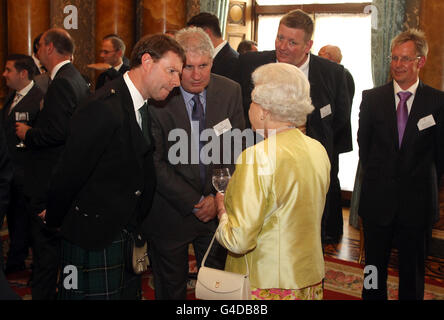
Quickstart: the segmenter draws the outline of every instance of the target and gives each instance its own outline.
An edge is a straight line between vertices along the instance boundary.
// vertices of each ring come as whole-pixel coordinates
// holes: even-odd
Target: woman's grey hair
[[[252,93],[252,101],[258,104],[266,110],[270,111],[271,115],[274,120],[293,123],[296,126],[301,126],[306,123],[307,115],[311,113],[314,109],[310,96],[310,85],[305,75],[296,66],[284,63],[270,63],[257,68],[252,75],[254,86]]]
[[[202,28],[196,27],[190,27],[179,30],[175,36],[175,38],[180,45],[182,46],[186,53],[190,52],[209,56],[212,60],[214,52],[214,47],[209,37]]]

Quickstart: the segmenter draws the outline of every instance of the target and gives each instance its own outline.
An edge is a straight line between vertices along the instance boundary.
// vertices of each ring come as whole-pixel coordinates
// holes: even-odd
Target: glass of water
[[[229,168],[220,168],[218,169],[213,169],[212,179],[212,183],[214,187],[218,192],[223,193],[224,193],[228,185],[229,181],[231,177],[230,173]]]
[[[25,124],[29,121],[29,113],[27,112],[15,112],[15,118],[16,122],[26,123]],[[25,148],[25,145],[23,141],[21,141],[15,146],[18,148]]]

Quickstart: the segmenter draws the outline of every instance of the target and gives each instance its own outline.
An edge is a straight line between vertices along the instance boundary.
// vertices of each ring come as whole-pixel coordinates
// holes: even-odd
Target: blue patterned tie
[[[397,94],[400,99],[397,109],[397,118],[398,132],[399,144],[399,148],[401,148],[401,145],[404,133],[408,118],[408,111],[406,102],[410,97],[413,93],[406,91],[408,92],[398,92],[398,94]]]
[[[201,140],[200,136],[205,127],[205,118],[203,106],[201,102],[200,103],[199,95],[194,95],[192,101],[193,99],[194,104],[192,112],[192,121],[195,121],[199,123],[199,165],[200,177],[202,185],[202,188],[204,188],[205,182],[205,165],[202,163],[200,155],[201,150],[204,144]]]

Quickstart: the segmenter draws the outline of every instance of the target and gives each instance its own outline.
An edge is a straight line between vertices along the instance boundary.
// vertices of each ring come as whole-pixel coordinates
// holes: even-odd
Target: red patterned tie
[[[406,102],[410,97],[413,93],[406,91],[408,92],[398,92],[398,94],[397,94],[400,99],[397,109],[397,118],[398,132],[399,144],[399,148],[401,148],[401,145],[406,125],[408,117],[408,111]]]

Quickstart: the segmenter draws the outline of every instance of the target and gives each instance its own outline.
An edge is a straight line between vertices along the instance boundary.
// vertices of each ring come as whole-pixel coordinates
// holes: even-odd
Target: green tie
[[[139,109],[139,112],[141,116],[142,122],[142,132],[145,139],[148,144],[150,144],[149,126],[148,121],[148,106],[146,102],[145,102],[143,106]]]

